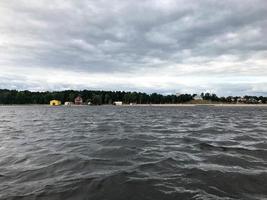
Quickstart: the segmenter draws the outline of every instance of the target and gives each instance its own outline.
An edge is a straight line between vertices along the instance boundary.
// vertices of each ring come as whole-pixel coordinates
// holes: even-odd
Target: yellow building
[[[51,106],[57,106],[61,105],[61,101],[57,100],[51,100],[50,103]]]

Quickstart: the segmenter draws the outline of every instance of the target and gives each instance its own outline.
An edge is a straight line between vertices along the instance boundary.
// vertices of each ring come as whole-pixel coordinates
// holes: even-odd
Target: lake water
[[[134,200],[213,199],[267,199],[267,108],[261,107],[138,107],[117,107],[113,106],[85,107],[12,106],[8,107],[2,106],[0,110],[0,199],[58,199],[121,200]]]

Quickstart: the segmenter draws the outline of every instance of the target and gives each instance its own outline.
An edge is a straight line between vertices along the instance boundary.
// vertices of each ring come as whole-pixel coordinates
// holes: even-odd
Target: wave
[[[214,199],[267,199],[267,172],[266,117],[267,110],[263,108],[253,110],[254,114],[250,116],[251,108],[222,108],[208,107],[198,108],[190,107],[186,108],[124,107],[66,107],[55,109],[48,107],[30,106],[22,107],[7,107],[0,112],[0,199],[33,199],[40,200],[47,199],[52,200],[57,199],[121,200],[128,199],[133,200]]]

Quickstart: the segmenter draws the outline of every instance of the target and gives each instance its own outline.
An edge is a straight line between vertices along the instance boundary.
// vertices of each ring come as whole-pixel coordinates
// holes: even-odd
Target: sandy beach
[[[201,107],[202,106],[207,106],[224,107],[267,107],[267,104],[135,104],[131,105],[127,104],[123,104],[122,106],[142,106],[146,107],[146,106],[163,107],[193,107],[197,106]]]

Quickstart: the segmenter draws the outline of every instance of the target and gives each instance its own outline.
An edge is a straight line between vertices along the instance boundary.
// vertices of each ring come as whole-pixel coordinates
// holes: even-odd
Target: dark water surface
[[[194,199],[267,199],[267,108],[261,107],[116,107],[109,106],[93,107],[61,107],[27,106],[9,107],[1,106],[0,111],[0,199],[44,199],[51,200],[55,199],[124,200],[138,200],[149,199],[153,200]]]

